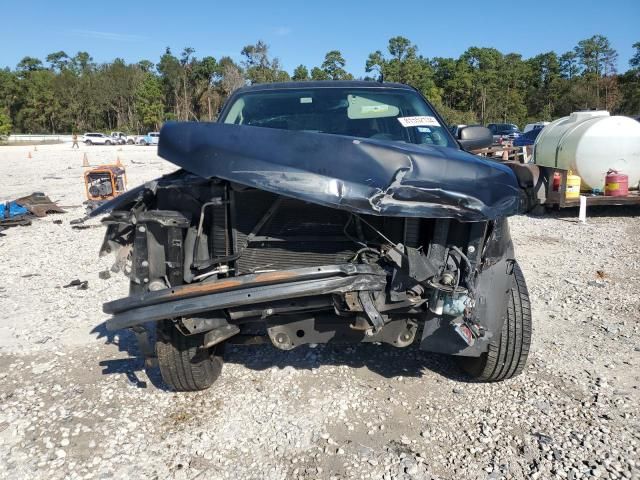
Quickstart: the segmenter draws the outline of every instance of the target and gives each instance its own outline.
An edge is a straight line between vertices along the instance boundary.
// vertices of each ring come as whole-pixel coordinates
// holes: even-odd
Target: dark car
[[[500,143],[505,140],[513,140],[518,137],[521,133],[517,125],[508,123],[491,123],[487,125],[493,136],[494,143]]]
[[[455,355],[469,375],[490,382],[513,377],[523,369],[531,340],[531,313],[525,282],[514,255],[507,218],[519,211],[521,191],[510,167],[465,152],[490,145],[492,137],[484,127],[464,127],[455,138],[432,106],[413,88],[398,84],[335,81],[255,85],[235,91],[222,108],[218,123],[167,123],[161,131],[158,154],[182,169],[132,190],[91,214],[111,213],[102,220],[108,227],[101,253],[114,252],[130,277],[130,296],[105,303],[103,310],[113,316],[105,323],[108,330],[133,329],[150,364],[158,363],[164,382],[177,391],[209,388],[221,372],[224,344],[252,344],[268,342],[283,350],[316,343],[380,342],[403,348],[417,341],[423,350]],[[157,338],[154,350],[149,341],[154,326]]]
[[[537,128],[522,134],[513,141],[513,146],[528,146],[534,144],[537,137],[543,129],[541,128]]]

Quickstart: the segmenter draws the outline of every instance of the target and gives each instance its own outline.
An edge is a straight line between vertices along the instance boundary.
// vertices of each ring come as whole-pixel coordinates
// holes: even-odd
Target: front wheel
[[[89,146],[93,144],[92,143],[90,140],[86,140],[85,143],[88,147]]]
[[[132,140],[127,140],[126,144],[127,143],[129,145],[133,145],[134,143],[134,141]]]
[[[141,140],[140,143],[142,146],[147,146],[147,142],[143,140]]]
[[[221,372],[223,364],[223,343],[203,350],[204,334],[184,336],[171,322],[166,322],[159,330],[156,345],[156,353],[161,374],[165,383],[175,391],[196,391],[208,389],[217,379]]]
[[[513,270],[513,284],[507,296],[507,314],[500,335],[495,336],[489,345],[489,349],[479,357],[455,357],[462,369],[477,380],[489,382],[505,380],[513,377],[521,373],[526,363],[531,343],[532,329],[532,320],[529,296],[524,276],[518,264],[515,262]]]

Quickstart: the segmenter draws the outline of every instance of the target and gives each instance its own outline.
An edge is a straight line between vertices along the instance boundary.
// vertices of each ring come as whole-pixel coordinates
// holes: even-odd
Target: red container
[[[628,195],[628,176],[620,173],[615,170],[609,170],[605,178],[605,196],[619,197]]]

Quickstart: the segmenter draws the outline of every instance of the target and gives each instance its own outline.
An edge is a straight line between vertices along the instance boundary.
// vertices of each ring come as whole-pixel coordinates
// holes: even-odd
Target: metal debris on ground
[[[63,286],[63,288],[77,287],[80,290],[84,290],[88,289],[88,280],[84,280],[84,281],[78,279],[74,279],[68,284]]]
[[[37,217],[42,217],[52,213],[66,213],[65,210],[61,209],[58,205],[42,192],[35,192],[30,195],[16,199],[16,203],[26,208],[29,212]]]
[[[50,213],[66,213],[56,203],[51,201],[43,192],[35,192],[30,195],[15,200],[0,204],[0,229],[4,229],[16,226],[30,226],[32,217],[43,217]]]

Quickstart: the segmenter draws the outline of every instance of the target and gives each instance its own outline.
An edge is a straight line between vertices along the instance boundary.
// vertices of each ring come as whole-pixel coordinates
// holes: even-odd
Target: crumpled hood
[[[181,122],[167,124],[162,128],[158,150],[160,156],[194,174],[206,178],[216,177],[240,184],[318,204],[364,214],[391,216],[437,218],[453,218],[463,221],[489,220],[518,213],[520,191],[514,174],[508,167],[452,148],[424,146],[317,133],[212,123]]]

